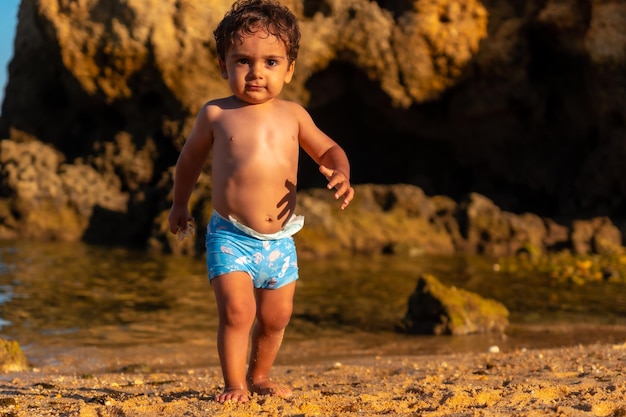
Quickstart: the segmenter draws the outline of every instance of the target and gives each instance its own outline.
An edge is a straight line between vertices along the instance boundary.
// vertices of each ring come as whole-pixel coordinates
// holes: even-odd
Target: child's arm
[[[204,105],[198,114],[194,126],[190,135],[182,149],[177,162],[174,179],[173,196],[173,203],[168,218],[171,233],[175,233],[186,230],[188,222],[194,219],[189,215],[188,206],[188,202],[194,187],[205,163],[212,146],[213,138],[210,120],[210,106]]]
[[[335,199],[343,199],[341,206],[342,211],[348,206],[354,197],[354,190],[350,183],[350,166],[349,161],[345,152],[338,144],[318,128],[306,110],[299,105],[295,105],[295,111],[299,120],[300,134],[300,144],[307,154],[310,155],[319,166],[319,170],[328,180],[327,188],[330,189],[336,188]]]

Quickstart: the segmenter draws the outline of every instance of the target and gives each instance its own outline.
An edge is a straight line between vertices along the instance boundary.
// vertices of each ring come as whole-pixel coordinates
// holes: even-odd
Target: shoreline
[[[61,416],[99,417],[116,416],[247,416],[251,415],[296,416],[558,416],[564,417],[597,416],[626,417],[626,340],[621,343],[581,345],[547,349],[516,349],[509,352],[485,353],[459,353],[414,355],[367,355],[336,360],[320,360],[313,363],[278,365],[274,368],[273,379],[292,388],[294,395],[289,399],[255,396],[246,404],[217,404],[212,399],[223,388],[219,366],[186,366],[170,371],[130,368],[124,371],[84,374],[56,371],[51,367],[36,371],[2,375],[0,383],[0,415],[18,417]]]
[[[372,332],[342,329],[316,331],[313,327],[307,336],[302,334],[302,330],[287,332],[275,365],[314,365],[320,362],[332,360],[341,361],[368,357],[413,356],[482,353],[494,348],[504,353],[519,350],[549,349],[581,345],[606,344],[620,344],[626,342],[626,323],[574,323],[554,322],[550,323],[533,324],[514,323],[503,333],[488,333],[457,336],[408,335],[394,332]],[[199,332],[177,341],[153,340],[149,339],[133,343],[127,338],[121,339],[101,340],[87,344],[68,344],[67,340],[53,339],[37,344],[32,343],[22,347],[31,367],[38,372],[47,373],[81,374],[114,373],[133,367],[167,372],[185,369],[219,366],[215,337],[213,333]]]

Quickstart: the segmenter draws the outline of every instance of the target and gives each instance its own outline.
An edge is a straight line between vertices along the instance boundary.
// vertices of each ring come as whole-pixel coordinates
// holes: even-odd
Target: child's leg
[[[257,320],[252,333],[252,342],[247,376],[248,388],[253,392],[264,395],[275,395],[281,397],[287,397],[291,395],[291,390],[272,382],[268,377],[281,345],[285,329],[289,322],[293,308],[293,298],[295,291],[296,283],[295,281],[277,289],[256,289],[257,309]]]
[[[214,278],[211,282],[216,297],[219,321],[217,339],[218,350],[225,386],[223,393],[216,396],[215,400],[222,403],[228,400],[235,400],[241,402],[248,401],[246,377],[246,362],[250,330],[254,321],[256,312],[256,305],[251,277],[245,272],[233,272]]]

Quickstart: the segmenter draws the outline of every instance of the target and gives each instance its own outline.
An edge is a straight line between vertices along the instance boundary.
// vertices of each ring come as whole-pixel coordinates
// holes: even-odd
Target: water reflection
[[[150,344],[191,343],[214,336],[217,326],[214,295],[207,280],[203,259],[156,255],[126,249],[97,247],[72,243],[0,242],[0,336],[18,340],[21,345],[48,348],[145,346]],[[505,275],[494,271],[493,260],[479,257],[432,256],[413,258],[382,257],[343,258],[330,261],[301,261],[293,318],[286,337],[296,344],[284,346],[288,356],[308,355],[328,342],[326,351],[337,355],[369,352],[407,354],[422,353],[431,349],[446,350],[484,348],[490,344],[506,343],[501,335],[482,335],[459,338],[417,338],[393,333],[394,326],[405,314],[408,297],[414,290],[420,273],[431,273],[448,285],[454,285],[503,302],[511,310],[512,334],[516,333],[518,324],[540,324],[546,322],[624,324],[626,309],[623,287],[602,283],[568,287],[546,285],[543,277]]]
[[[0,275],[0,284],[11,288],[12,298],[0,306],[1,317],[14,324],[2,330],[24,343],[61,343],[55,337],[62,336],[65,341],[69,333],[78,344],[129,343],[150,339],[168,340],[187,328],[202,329],[205,319],[193,324],[189,317],[205,317],[210,307],[212,294],[206,283],[203,262],[180,258],[150,256],[142,252],[123,249],[92,247],[80,244],[15,242],[1,248],[2,262],[13,266],[11,270]]]

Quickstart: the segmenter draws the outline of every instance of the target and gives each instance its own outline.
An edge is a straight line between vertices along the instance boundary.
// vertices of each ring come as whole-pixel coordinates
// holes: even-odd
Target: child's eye
[[[238,59],[237,62],[238,64],[247,65],[249,62],[249,60],[245,58],[240,58],[242,59]]]
[[[278,65],[278,61],[276,60],[271,59],[267,61],[267,65],[270,66],[276,66]]]

